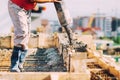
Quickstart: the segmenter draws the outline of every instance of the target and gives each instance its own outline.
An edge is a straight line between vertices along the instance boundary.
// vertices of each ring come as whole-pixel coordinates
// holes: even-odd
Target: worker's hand
[[[40,8],[36,5],[33,9],[34,11],[38,11],[39,9]]]

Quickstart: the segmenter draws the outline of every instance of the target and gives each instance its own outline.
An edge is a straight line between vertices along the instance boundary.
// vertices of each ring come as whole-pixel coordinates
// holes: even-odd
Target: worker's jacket
[[[26,9],[24,10],[29,10],[33,9],[36,5],[37,4],[29,1],[31,0],[11,0],[11,1],[20,7]]]

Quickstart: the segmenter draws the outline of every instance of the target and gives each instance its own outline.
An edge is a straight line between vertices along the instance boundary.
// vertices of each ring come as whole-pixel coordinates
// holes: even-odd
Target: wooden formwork
[[[12,50],[2,49],[4,50],[0,49],[0,58],[1,56],[0,61],[0,66],[9,66],[10,64],[10,58]]]
[[[38,34],[30,37],[29,44],[28,43],[29,48],[46,48],[55,47],[54,36],[55,35],[46,34],[48,33],[38,33]]]
[[[13,48],[13,34],[6,36],[2,37],[1,35],[0,39],[0,47],[3,48]]]
[[[29,45],[28,43],[29,48],[46,48],[55,47],[55,45],[56,45],[54,41],[55,41],[57,40],[53,40],[57,38],[54,38],[54,34],[52,35],[45,33],[38,33],[40,34],[31,35],[29,41]],[[8,48],[13,48],[14,44],[13,40],[14,38],[14,34],[12,34],[7,36],[1,37],[0,38],[0,48],[5,48],[3,49]]]
[[[86,54],[85,56],[84,53],[77,53],[75,56],[74,53],[71,57],[71,63],[70,63],[73,69],[74,70],[69,73],[67,72],[55,72],[57,73],[51,72],[44,72],[46,73],[40,72],[30,72],[26,73],[28,72],[16,73],[12,73],[8,72],[4,73],[5,72],[0,72],[0,80],[81,80],[79,79],[86,80],[90,80],[90,71],[86,70],[86,69],[81,71],[81,69],[84,69],[82,68],[81,67],[82,62],[83,64],[82,59],[86,58]],[[10,56],[7,57],[9,57],[8,60],[9,61],[3,61],[3,64],[0,65],[4,67],[5,70],[5,66],[7,66],[9,70],[10,62]],[[30,52],[33,51],[33,52],[36,50],[30,50]],[[30,54],[32,54],[31,52]]]
[[[55,47],[54,40],[54,36],[53,36],[49,34],[44,33],[40,33],[38,39],[38,48],[46,48]]]
[[[103,69],[107,70],[116,77],[118,78],[118,80],[120,79],[120,68],[115,62],[113,59],[113,58],[106,56],[100,54],[102,53],[98,54],[100,52],[96,50],[97,51],[88,50],[88,54],[90,55],[90,59],[92,55],[92,59],[93,57],[96,61],[101,67]]]
[[[86,67],[86,62],[88,62],[92,60],[87,59],[87,55],[88,53],[88,57],[94,59],[94,60],[91,61],[95,61],[102,67],[102,68],[107,70],[111,72],[110,73],[114,74],[116,77],[120,78],[120,69],[115,66],[116,65],[109,63],[112,61],[108,61],[104,59],[106,58],[102,55],[102,51],[99,51],[95,50],[95,46],[93,45],[93,41],[91,36],[89,36],[85,35],[87,36],[82,36],[80,37],[79,35],[78,40],[85,42],[88,46],[88,50],[87,51],[89,52],[75,52],[70,50],[66,49],[67,51],[64,50],[63,53],[63,58],[66,63],[66,65],[67,69],[70,63],[70,73],[66,72],[65,73],[61,72],[57,73],[59,72],[53,73],[48,72],[42,73],[43,72],[38,72],[32,73],[34,72],[24,73],[26,72],[20,73],[0,73],[0,80],[39,80],[37,79],[42,80],[90,80],[90,71],[98,71],[102,69],[92,69],[88,70]],[[37,36],[31,37],[29,45],[31,48],[36,47],[45,48],[43,47],[48,47],[48,45],[51,46],[57,46],[59,48],[61,47],[58,45],[65,43],[63,42],[67,43],[67,40],[65,40],[60,37],[61,39],[61,40],[56,37],[50,38],[50,40],[46,40],[47,36],[45,37],[44,34],[40,34]],[[42,45],[42,43],[38,43],[43,41],[48,42],[50,43],[46,43]],[[4,66],[7,65],[9,66],[8,62],[4,62]],[[68,54],[72,55],[70,57],[70,61],[69,63],[69,58]],[[41,39],[41,36],[43,36],[46,38],[42,39],[43,37]],[[8,60],[7,60],[5,61],[10,61]],[[57,42],[54,42],[55,41]],[[41,45],[43,46],[40,46]]]
[[[74,54],[72,54],[70,60],[71,58],[70,63],[70,71],[73,72],[83,72],[87,70],[85,59],[87,59],[87,53],[85,52],[78,52]],[[67,65],[68,65],[68,64],[67,63]]]
[[[89,72],[87,73],[74,73],[60,72],[27,72],[29,73],[25,72],[23,73],[0,73],[0,80],[90,80],[90,75],[89,77],[90,73]]]

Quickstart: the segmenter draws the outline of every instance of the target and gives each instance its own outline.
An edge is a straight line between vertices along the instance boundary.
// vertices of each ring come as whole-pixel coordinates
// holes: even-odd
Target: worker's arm
[[[30,0],[31,2],[42,3],[53,2],[62,1],[60,0]]]

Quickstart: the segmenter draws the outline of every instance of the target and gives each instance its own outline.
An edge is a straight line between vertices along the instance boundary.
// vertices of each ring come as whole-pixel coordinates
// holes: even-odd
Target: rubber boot
[[[23,65],[25,61],[25,60],[28,50],[20,50],[19,63],[19,65],[18,66],[21,72],[24,72]]]
[[[11,58],[11,72],[20,72],[20,71],[18,67],[19,59],[19,51],[22,49],[19,47],[14,46]]]

